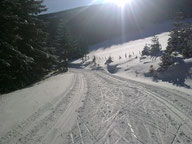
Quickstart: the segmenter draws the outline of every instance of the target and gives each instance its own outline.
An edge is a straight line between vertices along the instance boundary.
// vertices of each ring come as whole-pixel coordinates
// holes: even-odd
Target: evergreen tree
[[[151,55],[155,55],[159,53],[160,52],[162,48],[159,42],[159,38],[157,36],[153,36],[152,40],[152,44],[150,46],[150,53]]]
[[[142,56],[145,55],[150,55],[150,47],[146,44],[144,47],[143,51],[142,52]]]
[[[173,59],[169,52],[165,51],[161,58],[161,63],[159,64],[160,68],[160,71],[164,71],[168,69],[170,65],[174,64],[173,63]]]
[[[70,32],[70,28],[66,26],[64,22],[62,21],[61,21],[58,27],[57,33],[56,49],[56,55],[58,55],[60,59],[64,60],[67,59],[71,60],[74,59],[85,57],[85,56],[87,53],[87,48],[88,48],[87,44],[85,40],[81,39],[81,37],[77,36],[73,36],[75,35]]]
[[[180,52],[182,52],[183,44],[182,30],[183,22],[182,23],[183,19],[182,12],[178,12],[180,13],[177,13],[177,15],[175,19],[175,22],[173,24],[174,27],[170,34],[170,38],[168,40],[168,44],[167,49],[166,47],[168,53],[171,54],[174,52],[182,53]]]
[[[182,53],[180,54],[182,54],[184,58],[192,58],[192,25],[187,25],[187,23],[183,30],[183,34],[182,32],[183,36],[182,34],[183,40],[183,46]]]
[[[41,78],[44,74],[48,72],[48,70],[54,61],[54,57],[48,54],[47,49],[45,46],[45,41],[46,33],[42,32],[43,22],[37,18],[39,14],[47,9],[42,4],[43,0],[0,0],[0,28],[1,32],[0,37],[0,84],[1,84],[0,88],[0,92],[4,93],[13,90],[23,87],[32,83],[36,81]]]
[[[152,43],[151,45],[146,44],[142,52],[142,55],[156,55],[160,52],[162,48],[159,42],[159,40],[157,36],[153,36],[152,41],[151,39]]]
[[[163,70],[167,70],[169,66],[173,64],[173,56],[177,56],[178,54],[182,54],[183,51],[186,46],[186,41],[184,33],[184,29],[182,28],[184,24],[183,23],[183,17],[181,12],[180,12],[178,13],[177,14],[177,18],[176,16],[175,21],[173,25],[174,27],[170,34],[170,38],[168,40],[168,44],[164,53],[162,57],[161,58],[160,69]]]

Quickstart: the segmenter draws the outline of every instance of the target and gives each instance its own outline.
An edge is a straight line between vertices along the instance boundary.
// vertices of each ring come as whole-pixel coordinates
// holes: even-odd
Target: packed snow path
[[[191,96],[181,92],[162,87],[153,86],[117,77],[101,71],[94,71],[78,69],[72,69],[71,72],[74,73],[75,77],[70,89],[58,97],[42,107],[32,115],[0,138],[0,144],[176,144],[180,143],[185,144],[192,144],[192,105]]]

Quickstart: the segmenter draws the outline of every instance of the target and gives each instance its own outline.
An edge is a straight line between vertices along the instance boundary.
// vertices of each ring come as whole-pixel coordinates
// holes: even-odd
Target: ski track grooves
[[[75,75],[74,80],[68,90],[42,107],[36,112],[2,137],[0,139],[0,144],[174,144],[179,143],[188,144],[192,144],[192,102],[188,99],[188,95],[182,93],[178,93],[166,88],[153,86],[131,80],[124,79],[107,73],[102,71],[94,71],[79,69],[71,69],[70,71]]]
[[[179,108],[175,107],[172,103],[171,98],[164,96],[164,94],[169,94],[170,97],[187,99],[182,96],[176,95],[172,90],[166,89],[160,87],[156,87],[141,83],[130,80],[125,80],[120,78],[103,72],[97,71],[91,72],[84,70],[85,72],[89,87],[90,98],[86,101],[85,106],[85,113],[81,113],[81,115],[90,114],[90,116],[84,116],[84,119],[89,119],[94,122],[90,122],[91,124],[87,126],[91,129],[93,134],[96,139],[94,143],[97,144],[104,143],[108,144],[109,143],[113,144],[114,143],[125,143],[156,144],[161,144],[174,143],[176,140],[175,136],[183,133],[187,130],[185,137],[189,137],[187,143],[192,143],[191,139],[192,129],[190,128],[192,125],[191,119],[189,115]],[[90,118],[93,114],[96,119],[103,115],[101,123]],[[120,127],[124,124],[123,117],[127,117],[125,122],[128,126],[123,129]],[[90,102],[93,106],[93,110],[86,111],[86,106],[88,109]],[[112,134],[119,138],[111,140]],[[95,125],[95,127],[101,127],[95,130],[92,125]],[[181,135],[181,141],[185,141]],[[96,91],[101,92],[95,95]],[[160,92],[164,91],[163,96]],[[129,137],[126,133],[126,130],[129,134]],[[188,103],[192,103],[189,100]],[[109,110],[109,113],[105,112]],[[169,124],[169,127],[165,126]],[[94,97],[97,96],[97,99]],[[129,122],[127,122],[129,118]],[[186,135],[191,134],[189,136]]]
[[[47,143],[47,144],[51,142],[58,138],[58,135],[62,137],[62,132],[65,132],[65,127],[67,122],[68,122],[68,124],[71,119],[75,119],[76,115],[76,109],[78,109],[78,105],[79,107],[82,99],[83,101],[83,96],[85,95],[86,85],[84,78],[84,76],[80,74],[76,74],[72,83],[68,90],[57,97],[50,102],[41,107],[41,108],[32,115],[2,137],[0,139],[0,144],[30,144],[43,143],[43,144]],[[63,129],[58,129],[61,127],[61,123]]]

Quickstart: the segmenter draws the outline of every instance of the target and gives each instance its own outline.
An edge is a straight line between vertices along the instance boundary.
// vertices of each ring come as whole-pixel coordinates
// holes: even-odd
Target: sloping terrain
[[[86,7],[82,7],[50,14],[41,15],[40,17],[47,22],[48,26],[47,30],[52,37],[56,36],[58,28],[58,26],[60,23],[64,24],[74,37],[81,37],[81,40],[87,41],[89,45],[91,45],[116,37],[120,36],[122,33],[122,27],[123,29],[123,33],[127,34],[131,32],[138,33],[144,29],[149,26],[154,25],[165,22],[169,20],[173,20],[175,18],[177,11],[182,11],[185,17],[188,18],[192,16],[192,4],[191,0],[154,0],[134,0],[132,5],[126,7],[124,11],[118,6],[113,4],[103,4],[93,5]]]
[[[90,47],[90,53],[88,56],[88,62],[92,61],[95,56],[96,60],[96,65],[88,65],[87,68],[99,67],[111,73],[116,75],[134,80],[141,81],[149,83],[162,85],[174,88],[175,89],[179,89],[183,91],[188,91],[191,89],[192,85],[191,72],[192,74],[192,59],[188,59],[182,60],[181,58],[177,58],[176,63],[165,72],[158,75],[158,79],[154,82],[152,77],[146,77],[145,73],[148,73],[151,65],[152,65],[154,69],[158,68],[161,61],[160,59],[162,54],[155,56],[142,56],[141,53],[143,49],[146,44],[151,44],[152,36],[143,38],[137,33],[131,33],[125,37],[131,41],[120,43],[120,39],[116,39],[110,40],[91,46]],[[167,44],[169,37],[169,32],[162,33],[158,33],[166,29],[171,29],[171,22],[166,22],[168,23],[163,23],[158,25],[151,28],[146,29],[141,32],[149,35],[153,33],[157,35],[160,43],[162,47],[162,51],[166,49]],[[106,64],[106,62],[109,57],[112,57],[112,62],[110,64]],[[187,20],[191,22],[191,19]]]

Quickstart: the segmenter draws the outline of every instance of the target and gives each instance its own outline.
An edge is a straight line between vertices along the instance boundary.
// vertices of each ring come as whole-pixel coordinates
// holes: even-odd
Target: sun
[[[131,0],[106,0],[106,2],[114,3],[115,4],[121,7],[125,7],[124,6],[131,3],[133,1]]]

